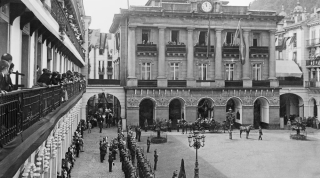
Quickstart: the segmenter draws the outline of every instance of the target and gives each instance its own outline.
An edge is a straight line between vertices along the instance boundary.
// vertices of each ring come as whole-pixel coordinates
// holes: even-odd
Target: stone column
[[[320,80],[319,81],[320,77],[320,73],[319,68],[316,68],[317,74],[317,82],[319,82]]]
[[[167,27],[159,27],[159,43],[158,66],[158,74],[157,81],[158,87],[167,87],[166,67],[165,62],[166,58],[165,57],[165,28]]]
[[[194,28],[189,28],[187,29],[188,33],[187,37],[188,39],[188,44],[187,51],[188,49],[187,56],[187,86],[190,87],[194,87],[196,86],[196,82],[194,78],[194,47],[193,42],[194,44],[193,37],[193,32]]]
[[[136,51],[135,34],[135,26],[129,26],[128,35],[128,73],[129,75],[127,79],[127,86],[137,86],[137,80],[135,72],[136,68]]]
[[[221,34],[223,29],[217,29],[215,30],[216,34],[215,55],[215,82],[217,87],[224,87],[225,85],[224,81],[222,77],[222,44]]]
[[[251,69],[250,69],[249,46],[250,46],[249,41],[249,34],[250,30],[246,29],[243,29],[244,33],[243,34],[246,46],[245,63],[244,63],[242,68],[243,76],[243,87],[252,87],[252,80],[250,78]]]
[[[270,30],[269,35],[270,35],[269,48],[269,73],[270,87],[278,87],[279,85],[278,81],[276,77],[276,67],[275,50],[275,30]]]

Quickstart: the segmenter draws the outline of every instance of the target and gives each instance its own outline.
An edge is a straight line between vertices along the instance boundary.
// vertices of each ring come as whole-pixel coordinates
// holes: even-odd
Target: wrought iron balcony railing
[[[186,87],[187,85],[187,81],[185,80],[168,80],[168,87]]]
[[[270,81],[268,80],[253,80],[252,82],[252,86],[255,87],[270,87]]]
[[[88,79],[88,85],[120,85],[120,80],[110,79]]]
[[[78,94],[86,89],[85,82],[77,82],[60,86],[55,86],[48,88],[43,88],[29,89],[10,92],[5,95],[0,95],[0,145],[5,145],[12,140],[21,132],[27,129],[42,118],[52,111],[59,107],[63,102],[61,98],[65,95],[64,91],[67,91],[68,99]]]
[[[197,57],[207,57],[207,50],[208,52],[208,55],[211,57],[215,56],[214,55],[214,46],[210,46],[209,52],[208,49],[208,46],[195,46],[194,49],[194,56]]]
[[[64,11],[57,0],[51,0],[51,14],[53,18],[57,21],[60,27],[60,30],[65,30],[66,35],[68,36],[70,40],[73,44],[81,56],[83,60],[85,60],[85,56],[83,52],[82,47],[77,38],[74,32]]]
[[[138,87],[157,87],[157,80],[138,80]]]
[[[303,85],[303,80],[279,80],[279,86],[291,86],[302,87]]]
[[[225,80],[225,87],[243,87],[243,81],[241,80]]]
[[[320,60],[306,60],[306,66],[320,66]]]

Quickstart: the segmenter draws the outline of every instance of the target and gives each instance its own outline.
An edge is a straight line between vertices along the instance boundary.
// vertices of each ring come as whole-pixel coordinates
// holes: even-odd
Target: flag
[[[100,29],[89,29],[89,47],[88,45],[89,49],[89,53],[90,52],[92,47],[97,47],[95,46],[99,45],[100,33]]]
[[[209,22],[207,36],[207,43],[208,41],[207,46],[207,60],[209,57],[209,53],[211,49],[210,42],[210,16],[209,18]]]
[[[179,173],[178,178],[186,178],[186,176],[184,164],[184,160],[182,158],[181,163],[180,169]]]
[[[239,30],[241,18],[238,23],[238,25],[236,31],[234,35],[234,40],[233,38],[232,46],[238,46],[239,44]]]
[[[292,43],[296,42],[296,35],[293,35],[291,38],[289,45],[294,44]]]
[[[286,49],[286,45],[287,41],[288,40],[292,37],[284,37],[282,41],[281,48],[281,50]]]
[[[240,41],[239,49],[240,53],[240,57],[239,55],[242,65],[246,64],[245,63],[246,53],[246,46],[245,41],[243,35],[242,28],[241,30],[241,26],[239,23],[239,27]]]

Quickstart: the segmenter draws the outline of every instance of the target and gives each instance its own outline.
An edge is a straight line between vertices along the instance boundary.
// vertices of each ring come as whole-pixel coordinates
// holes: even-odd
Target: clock
[[[201,5],[201,7],[202,11],[207,13],[212,11],[213,6],[212,6],[211,2],[207,1],[204,1]]]

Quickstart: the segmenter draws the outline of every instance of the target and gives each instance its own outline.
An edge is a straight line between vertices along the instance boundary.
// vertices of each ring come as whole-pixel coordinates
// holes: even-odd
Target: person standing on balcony
[[[7,61],[1,60],[0,63],[0,73],[1,71],[0,78],[0,83],[1,93],[6,93],[8,88],[9,88],[9,83],[7,81],[7,77],[9,70],[9,65],[10,65]]]
[[[10,64],[9,65],[12,63],[12,57],[9,53],[5,53],[1,56],[1,60],[6,61]]]

